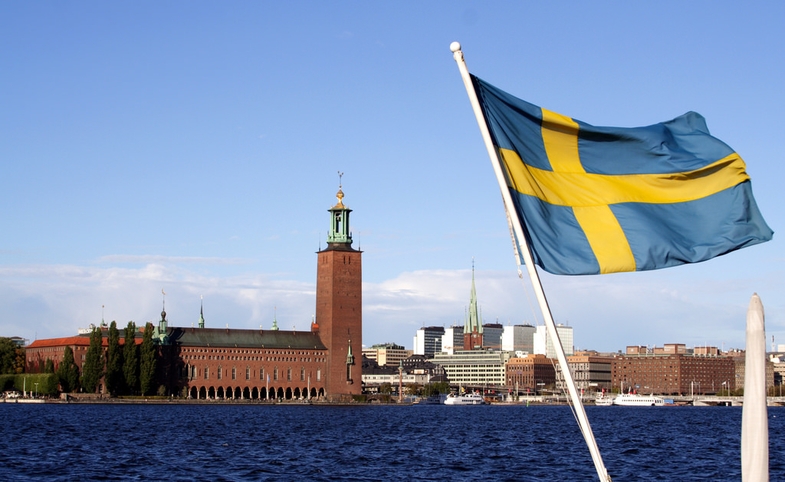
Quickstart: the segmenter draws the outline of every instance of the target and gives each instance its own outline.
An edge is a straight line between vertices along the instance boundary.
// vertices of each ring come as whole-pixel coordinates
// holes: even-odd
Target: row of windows
[[[225,353],[248,354],[254,354],[259,355],[263,354],[268,355],[312,355],[316,354],[308,351],[279,350],[245,349],[221,349],[215,348],[206,350],[203,348],[193,348],[183,347],[181,349],[181,353],[196,353],[200,352],[213,353]]]
[[[185,360],[202,360],[206,359],[211,360],[242,361],[256,361],[279,362],[291,362],[312,363],[310,362],[322,363],[327,360],[324,358],[307,358],[285,357],[256,357],[236,356],[214,355],[186,355],[181,357]]]
[[[185,365],[181,374],[183,378],[195,379],[199,377],[199,370],[196,366],[190,365]],[[210,367],[205,367],[201,370],[202,376],[205,380],[210,379]],[[272,380],[279,380],[279,370],[276,366],[268,376],[272,376]],[[306,368],[301,367],[299,377],[300,381],[306,381]],[[251,367],[246,367],[245,372],[245,379],[250,380],[253,374]],[[286,380],[291,381],[293,376],[293,372],[291,368],[286,368]],[[223,367],[217,367],[216,379],[223,379]],[[237,380],[237,368],[232,366],[231,373],[231,380]],[[265,380],[265,374],[264,369],[259,368],[259,380]],[[316,369],[316,381],[321,381],[321,369]]]

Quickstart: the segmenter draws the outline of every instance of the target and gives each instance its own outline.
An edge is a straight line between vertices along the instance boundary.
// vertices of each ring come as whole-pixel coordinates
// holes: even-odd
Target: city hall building
[[[339,186],[336,205],[329,209],[331,221],[326,248],[317,252],[317,272],[315,317],[309,331],[287,331],[277,329],[276,322],[270,330],[215,328],[207,328],[202,315],[197,328],[168,327],[165,310],[153,332],[158,347],[157,372],[159,384],[165,387],[167,394],[186,396],[194,399],[221,398],[274,400],[278,399],[318,398],[333,401],[347,401],[362,393],[361,355],[362,349],[362,252],[353,248],[349,218],[351,210],[342,202],[344,195]],[[51,358],[59,365],[66,345],[73,345],[76,363],[81,370],[89,338],[88,334],[80,337],[37,340],[26,348],[27,365],[31,368],[43,366],[42,359]]]

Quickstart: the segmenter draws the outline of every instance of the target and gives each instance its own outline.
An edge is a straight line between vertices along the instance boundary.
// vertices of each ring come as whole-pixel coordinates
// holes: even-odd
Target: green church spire
[[[483,332],[482,319],[478,307],[475,283],[475,275],[474,260],[472,260],[472,282],[469,308],[466,317],[464,328],[464,334],[476,332],[482,334]]]

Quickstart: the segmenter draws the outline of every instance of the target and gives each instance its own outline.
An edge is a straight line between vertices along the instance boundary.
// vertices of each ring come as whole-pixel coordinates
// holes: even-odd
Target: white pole
[[[509,219],[512,223],[516,237],[522,248],[519,252],[522,256],[541,310],[549,336],[552,338],[557,357],[578,421],[582,433],[589,450],[600,480],[604,482],[611,481],[603,462],[602,458],[572,376],[549,306],[518,216],[512,213],[516,212],[496,148],[493,144],[487,124],[481,108],[458,42],[453,42],[450,46],[462,77],[499,185],[505,208]]]
[[[761,300],[757,294],[752,294],[747,315],[746,338],[745,371],[745,379],[741,434],[741,469],[743,482],[769,482],[769,454],[768,421],[766,393],[765,340],[764,312]]]

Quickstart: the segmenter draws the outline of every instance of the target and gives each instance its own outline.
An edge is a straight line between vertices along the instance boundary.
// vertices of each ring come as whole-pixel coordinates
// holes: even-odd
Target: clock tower
[[[362,394],[361,371],[361,359],[355,357],[355,352],[359,357],[362,351],[362,252],[353,248],[349,219],[352,210],[343,204],[344,195],[339,184],[336,204],[328,210],[330,214],[330,228],[327,239],[327,247],[317,253],[316,318],[312,326],[314,330],[318,330],[320,338],[329,351],[325,376],[325,396],[332,401],[350,401],[353,395]]]

